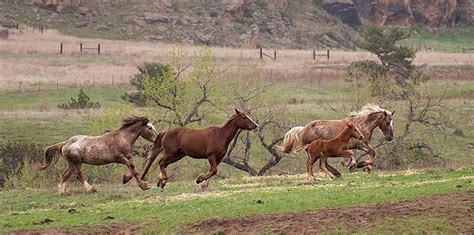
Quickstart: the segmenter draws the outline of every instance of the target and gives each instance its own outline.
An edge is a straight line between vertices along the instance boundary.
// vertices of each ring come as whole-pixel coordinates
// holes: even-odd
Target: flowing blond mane
[[[374,104],[367,104],[360,109],[362,110],[352,112],[351,111],[350,116],[364,116],[369,115],[373,113],[384,112],[388,112],[386,113],[391,114],[391,112],[387,110],[380,108],[378,105]]]

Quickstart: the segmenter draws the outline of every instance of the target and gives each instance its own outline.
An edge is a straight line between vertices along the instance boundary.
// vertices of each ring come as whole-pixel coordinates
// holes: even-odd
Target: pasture
[[[472,196],[474,171],[471,167],[457,170],[441,171],[434,170],[426,171],[409,171],[367,174],[363,173],[350,174],[339,180],[332,180],[318,175],[316,183],[308,183],[304,175],[275,176],[234,178],[214,180],[207,192],[195,192],[195,185],[188,181],[170,183],[164,191],[154,188],[147,191],[140,191],[134,186],[101,185],[96,194],[83,194],[81,189],[76,188],[72,196],[66,197],[57,195],[56,189],[33,189],[1,191],[1,232],[26,229],[33,231],[52,232],[111,231],[115,232],[132,231],[151,231],[168,233],[172,231],[185,231],[201,228],[191,224],[209,219],[220,219],[246,216],[311,211],[321,208],[332,208],[363,207],[386,202],[412,199],[422,196],[428,196],[452,193],[468,196],[467,204],[456,204],[457,208],[450,216],[433,214],[429,217],[414,213],[395,215],[391,218],[384,217],[371,221],[363,227],[357,228],[362,232],[381,227],[381,232],[399,232],[396,224],[405,224],[409,228],[417,227],[417,231],[448,232],[470,231],[472,224],[460,225],[450,219],[466,216],[463,221],[472,219]],[[261,224],[255,231],[260,232],[285,231],[283,227],[274,227],[270,224]],[[355,221],[346,221],[340,220],[332,227],[346,232]],[[396,223],[391,226],[381,226],[392,221]],[[304,221],[311,218],[299,218]],[[61,226],[61,230],[52,229]]]
[[[422,125],[414,127],[414,139],[421,138],[436,147],[436,159],[427,158],[423,151],[398,160],[385,149],[392,143],[383,141],[380,131],[376,128],[372,142],[381,146],[376,149],[379,167],[370,174],[362,172],[351,173],[339,165],[340,159],[330,163],[342,170],[343,178],[334,181],[319,173],[315,182],[309,183],[304,175],[306,158],[305,153],[285,155],[277,165],[260,177],[249,177],[247,173],[225,164],[219,165],[218,176],[212,179],[206,192],[197,192],[194,182],[195,177],[208,169],[208,162],[186,158],[168,167],[171,178],[163,192],[156,187],[158,170],[155,164],[147,177],[151,187],[149,191],[141,191],[134,182],[122,186],[121,177],[126,168],[119,165],[99,166],[84,166],[86,178],[99,189],[95,194],[84,193],[72,176],[73,195],[59,197],[56,186],[66,163],[61,159],[50,173],[35,170],[43,156],[31,156],[17,175],[7,179],[0,191],[0,232],[20,231],[53,232],[84,232],[93,231],[114,232],[153,231],[165,233],[174,232],[291,232],[293,228],[304,228],[307,232],[326,231],[331,233],[426,232],[451,233],[474,230],[472,222],[474,162],[472,152],[474,148],[474,81],[472,77],[474,54],[422,52],[417,55],[416,64],[426,64],[426,72],[431,79],[420,87],[423,96],[429,96],[434,100],[442,98],[446,111],[441,114],[453,124],[445,127],[445,135],[425,133]],[[12,33],[11,40],[0,42],[0,145],[5,146],[13,142],[32,143],[40,149],[79,134],[98,135],[118,127],[122,117],[133,115],[149,116],[159,131],[170,126],[157,120],[165,112],[155,106],[136,107],[120,98],[123,94],[133,89],[129,81],[131,76],[137,73],[136,67],[145,62],[167,63],[172,60],[170,54],[180,47],[189,58],[201,48],[138,42],[88,39],[65,36],[48,29],[44,34],[25,31]],[[216,88],[213,95],[217,107],[205,107],[206,119],[190,127],[200,127],[221,124],[229,117],[234,107],[241,107],[234,93],[255,86],[265,86],[264,92],[252,105],[284,107],[279,115],[283,120],[285,129],[269,134],[282,135],[292,126],[303,125],[314,119],[339,119],[366,103],[377,103],[390,110],[396,110],[394,135],[402,133],[407,123],[408,110],[404,103],[398,99],[383,100],[368,97],[359,85],[346,79],[345,67],[353,61],[372,58],[370,54],[360,51],[353,52],[335,51],[331,60],[323,58],[312,61],[311,51],[281,50],[276,61],[258,59],[258,50],[219,48],[210,48],[215,58],[216,66],[222,70],[216,78]],[[322,218],[326,215],[333,215],[339,218],[360,210],[370,213],[374,208],[393,208],[403,215],[391,214],[361,222],[359,217],[331,220],[331,226],[323,228],[309,226],[317,223],[309,217]],[[63,110],[57,106],[77,96],[80,88],[94,101],[101,104],[101,109]],[[250,150],[250,164],[255,167],[265,164],[270,155],[255,143]],[[93,44],[99,41],[102,47],[102,55],[77,53],[79,42]],[[241,221],[261,221],[248,226],[248,230],[239,230]],[[65,43],[65,54],[58,55],[59,40]],[[433,202],[433,206],[417,204],[417,200]],[[144,160],[138,156],[135,161],[138,167]],[[429,211],[434,217],[424,217],[424,211]],[[389,160],[399,165],[384,165]],[[237,152],[243,151],[239,141]],[[256,114],[257,122],[264,119]],[[250,139],[258,138],[251,132]],[[289,222],[271,223],[272,220]],[[150,145],[141,140],[140,145]]]

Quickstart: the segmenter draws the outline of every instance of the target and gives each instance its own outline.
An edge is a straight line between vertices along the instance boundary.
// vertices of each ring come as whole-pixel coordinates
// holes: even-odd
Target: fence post
[[[330,56],[330,50],[328,48],[327,53],[327,60],[329,60]]]
[[[100,44],[98,44],[98,55],[100,55],[100,48],[101,50]]]
[[[263,59],[263,51],[261,47],[260,50],[260,59]]]
[[[63,54],[63,44],[64,43],[60,42],[60,54]]]
[[[274,52],[274,60],[276,60],[277,54],[276,49]]]
[[[74,88],[77,88],[77,79],[75,76],[74,81]]]
[[[80,51],[82,54],[83,48],[82,42],[81,41],[80,46]]]
[[[317,59],[316,58],[316,53],[314,48],[313,50],[313,60]]]

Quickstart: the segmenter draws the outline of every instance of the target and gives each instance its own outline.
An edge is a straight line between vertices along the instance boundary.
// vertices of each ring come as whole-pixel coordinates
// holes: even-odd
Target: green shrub
[[[100,108],[100,103],[98,102],[92,102],[90,101],[90,97],[86,95],[82,89],[80,89],[77,99],[77,100],[72,97],[71,96],[71,101],[68,103],[59,104],[57,108],[64,109],[77,109],[96,108]]]
[[[133,91],[128,92],[120,97],[124,100],[133,103],[137,106],[143,106],[147,103],[148,98],[144,91],[145,89],[145,79],[151,79],[161,83],[164,79],[165,75],[170,74],[175,74],[174,70],[172,66],[158,63],[146,63],[137,67],[139,73],[132,76],[130,80],[131,85],[137,88]]]
[[[10,141],[1,145],[0,146],[0,187],[3,187],[4,183],[8,179],[12,177],[19,176],[21,173],[22,168],[25,164],[25,162],[37,162],[41,160],[42,150],[40,147],[34,144],[22,142],[23,141],[11,142]]]

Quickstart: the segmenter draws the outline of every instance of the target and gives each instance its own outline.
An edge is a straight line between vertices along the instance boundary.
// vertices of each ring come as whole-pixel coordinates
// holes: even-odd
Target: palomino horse
[[[119,163],[127,165],[128,169],[127,173],[123,177],[123,182],[127,183],[133,176],[142,190],[148,189],[147,183],[143,181],[139,180],[137,171],[132,160],[132,147],[139,136],[153,143],[158,135],[152,123],[146,117],[131,117],[124,119],[120,128],[116,130],[100,136],[88,136],[82,135],[74,136],[65,141],[47,147],[45,153],[45,164],[40,168],[43,170],[52,167],[56,161],[53,161],[55,156],[62,155],[68,164],[68,168],[64,172],[60,183],[58,186],[60,194],[70,194],[66,189],[66,182],[72,173],[76,172],[76,178],[83,186],[87,192],[96,192],[96,189],[85,180],[81,167],[82,163],[93,165],[102,165],[112,163]]]
[[[249,117],[245,112],[235,109],[235,114],[230,117],[224,124],[217,126],[213,126],[202,129],[193,129],[181,127],[161,132],[155,142],[144,164],[143,170],[139,179],[143,180],[153,162],[161,151],[165,156],[159,160],[159,164],[161,172],[159,180],[157,184],[161,189],[165,187],[168,176],[165,169],[168,165],[181,159],[186,155],[196,159],[208,159],[210,166],[209,172],[201,174],[196,179],[197,184],[204,182],[201,186],[207,187],[209,178],[217,173],[217,167],[225,155],[229,144],[232,140],[239,129],[250,130],[256,130],[258,124]]]
[[[348,167],[354,166],[357,164],[353,155],[352,151],[348,150],[350,138],[354,138],[360,140],[364,140],[364,137],[358,129],[358,128],[351,123],[347,123],[347,127],[336,137],[332,139],[328,140],[318,139],[300,148],[302,150],[306,150],[308,154],[308,159],[306,164],[308,177],[309,180],[314,180],[313,170],[313,166],[316,161],[320,158],[320,169],[324,171],[328,175],[333,178],[334,176],[326,167],[327,162],[326,159],[330,157],[346,157],[350,159],[345,166]]]
[[[358,149],[365,152],[370,156],[363,162],[359,162],[357,166],[359,168],[363,168],[369,172],[372,168],[375,152],[368,144],[371,140],[374,129],[379,127],[388,142],[393,139],[393,121],[392,117],[395,113],[382,109],[377,105],[367,104],[359,112],[352,112],[350,117],[340,120],[314,120],[303,127],[295,127],[286,134],[282,145],[277,147],[281,151],[288,153],[300,146],[308,144],[317,139],[325,139],[327,140],[335,137],[343,130],[346,125],[345,122],[351,122],[360,130],[364,137],[364,140],[351,139],[349,143],[349,149]],[[327,167],[336,177],[340,177],[341,175],[337,170],[328,164]]]

